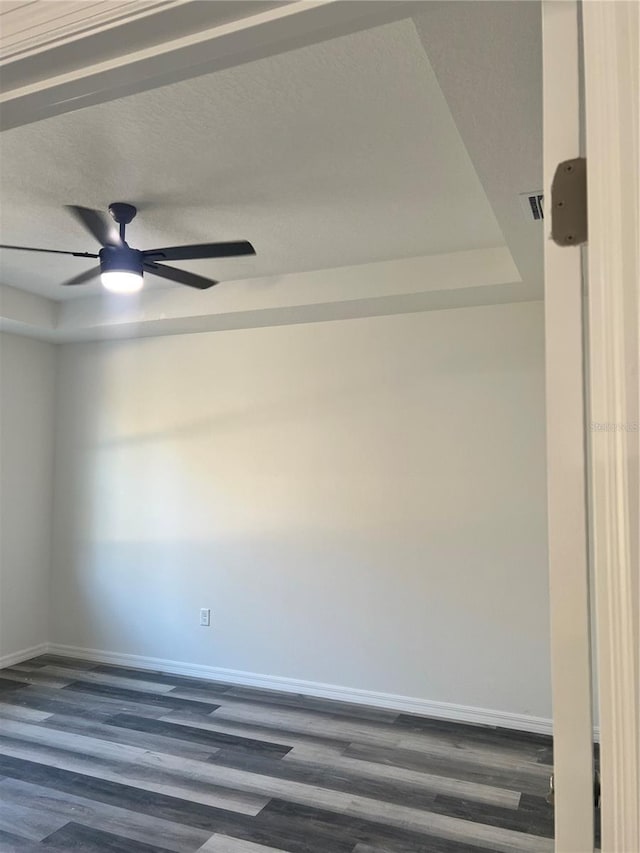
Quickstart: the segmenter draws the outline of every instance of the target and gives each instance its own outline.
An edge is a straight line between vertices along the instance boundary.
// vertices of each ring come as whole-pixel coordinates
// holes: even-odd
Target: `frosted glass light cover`
[[[137,273],[126,271],[106,271],[101,274],[101,281],[103,286],[110,292],[121,294],[134,293],[140,290],[143,286],[143,276]]]

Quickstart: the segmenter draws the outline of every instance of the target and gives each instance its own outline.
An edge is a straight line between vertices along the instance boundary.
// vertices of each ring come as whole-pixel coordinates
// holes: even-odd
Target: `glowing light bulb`
[[[130,271],[116,270],[102,272],[101,277],[101,281],[104,288],[113,293],[122,294],[128,294],[138,292],[143,286],[143,278],[142,274]]]

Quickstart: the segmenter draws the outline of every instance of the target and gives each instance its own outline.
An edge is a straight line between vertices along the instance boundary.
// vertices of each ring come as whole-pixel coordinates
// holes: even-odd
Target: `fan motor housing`
[[[134,273],[141,276],[143,275],[143,253],[138,250],[132,249],[127,246],[118,247],[110,246],[105,246],[100,250],[99,255],[101,272],[109,272],[113,271]]]

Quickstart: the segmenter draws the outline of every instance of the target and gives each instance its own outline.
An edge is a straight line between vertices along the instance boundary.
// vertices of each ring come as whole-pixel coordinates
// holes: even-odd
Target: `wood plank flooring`
[[[0,852],[5,853],[196,853],[498,853],[550,853],[553,849],[553,811],[545,800],[552,757],[550,738],[483,727],[474,727],[330,701],[45,655],[0,671]]]

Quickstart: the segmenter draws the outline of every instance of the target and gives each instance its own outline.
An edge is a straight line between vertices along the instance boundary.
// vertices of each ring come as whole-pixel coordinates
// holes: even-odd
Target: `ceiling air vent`
[[[543,208],[543,195],[542,191],[519,194],[522,207],[528,221],[541,221],[544,219]]]

